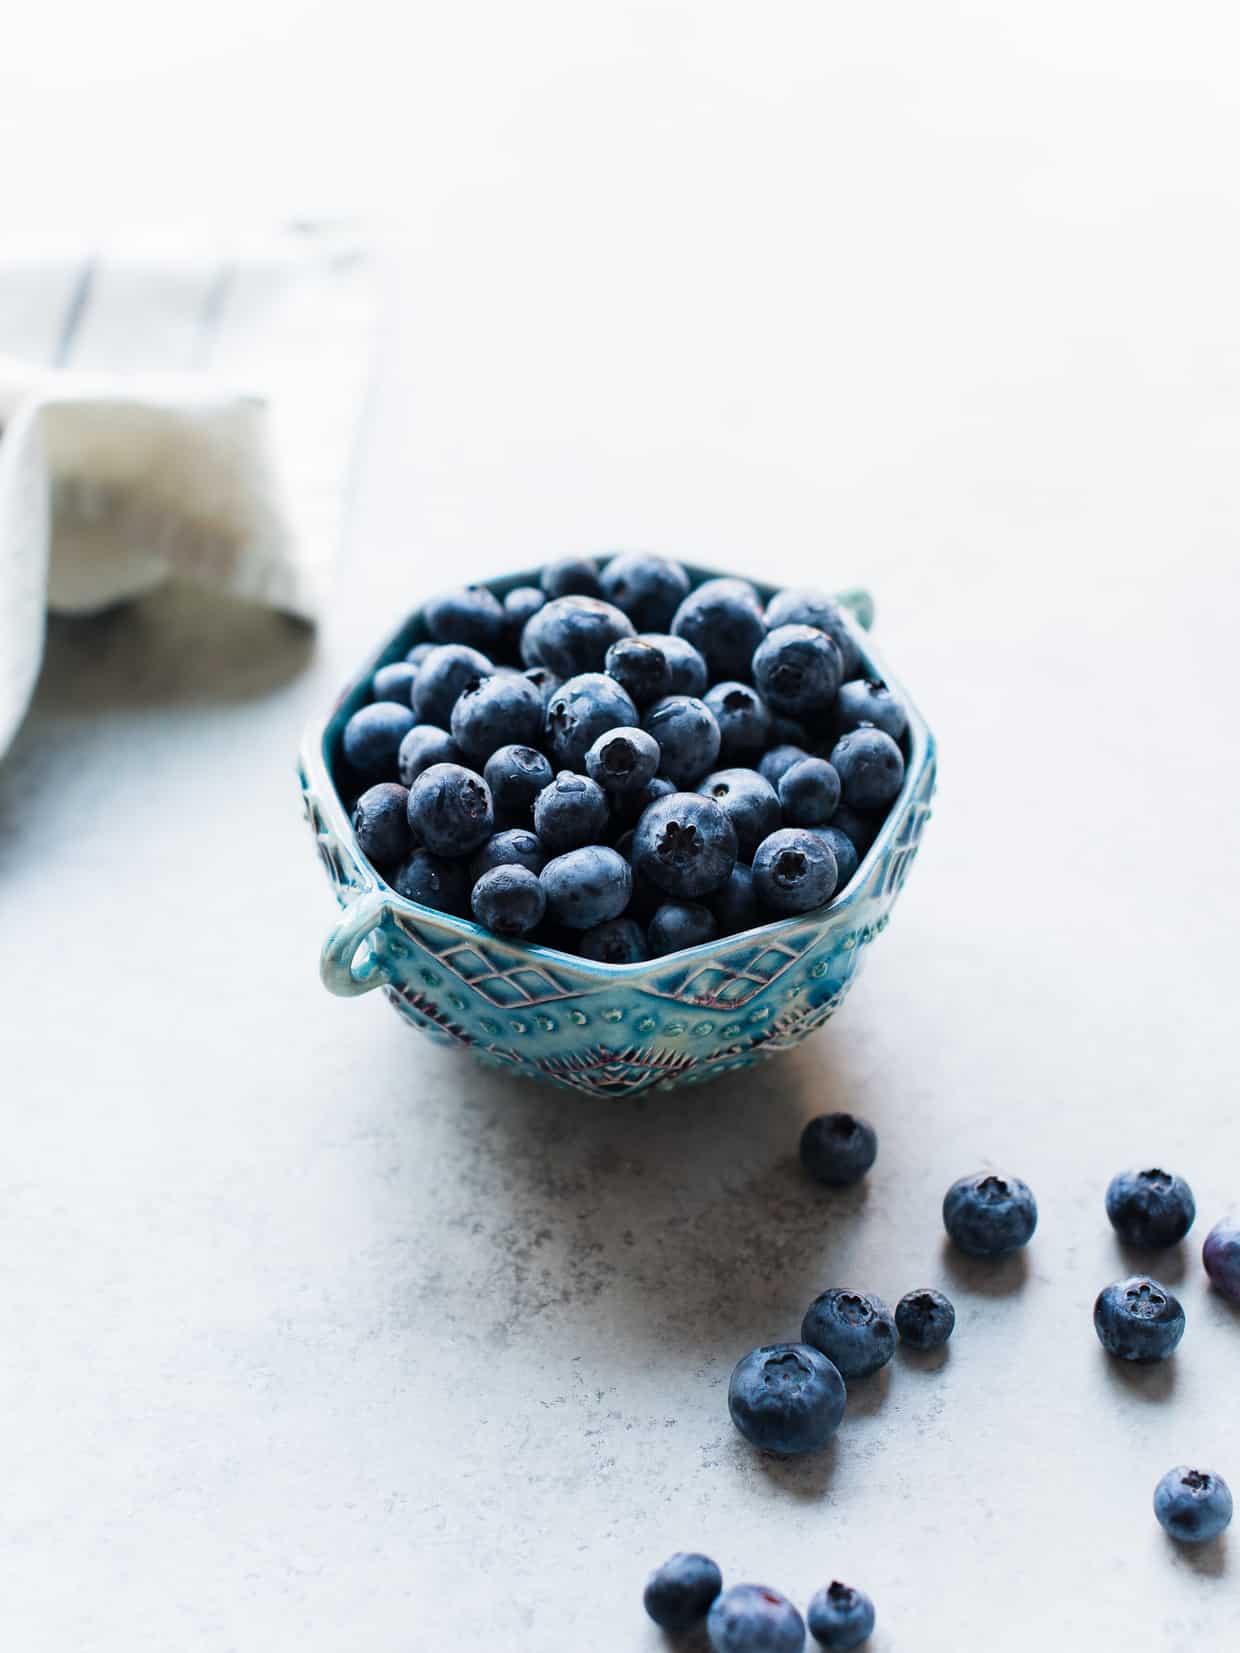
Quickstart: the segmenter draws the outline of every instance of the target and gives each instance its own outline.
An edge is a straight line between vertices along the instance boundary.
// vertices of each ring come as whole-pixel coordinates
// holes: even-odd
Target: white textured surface
[[[1195,1242],[1240,1190],[1233,1065],[1240,842],[1235,771],[1237,131],[1230,10],[1087,5],[782,9],[759,27],[751,7],[426,9],[410,56],[376,50],[375,7],[360,5],[344,42],[336,12],[293,5],[303,76],[266,20],[218,52],[236,130],[168,46],[137,128],[92,126],[101,154],[219,185],[280,68],[295,141],[245,150],[252,190],[327,182],[408,203],[409,229],[337,610],[318,647],[270,616],[194,609],[169,590],[115,616],[53,627],[43,686],[0,780],[4,1147],[0,1215],[3,1641],[25,1653],[406,1650],[656,1653],[637,1601],[646,1569],[680,1545],[798,1597],[836,1573],[869,1587],[880,1608],[875,1650],[1063,1647],[1171,1653],[1235,1642],[1238,1537],[1197,1558],[1170,1550],[1148,1506],[1163,1469],[1198,1456],[1240,1485],[1239,1320],[1203,1290]],[[393,612],[443,576],[611,542],[663,545],[699,559],[874,588],[882,638],[943,741],[943,795],[901,905],[841,1018],[800,1051],[710,1091],[603,1107],[505,1084],[416,1040],[381,1003],[329,1001],[314,972],[331,905],[298,814],[290,763],[300,727]],[[723,1388],[740,1351],[794,1330],[807,1298],[830,1282],[898,1293],[935,1281],[954,1291],[962,1324],[941,1370],[897,1362],[858,1399],[830,1455],[783,1469],[754,1458],[729,1430]],[[1110,1172],[1150,1156],[1189,1176],[1203,1212],[1179,1280],[1190,1327],[1172,1366],[1136,1375],[1106,1364],[1088,1322],[1094,1291],[1126,1268],[1101,1213]],[[956,1173],[1007,1164],[1037,1189],[1043,1220],[1025,1267],[959,1271],[941,1254],[938,1200]],[[802,1119],[833,1104],[869,1113],[883,1141],[866,1193],[832,1200],[802,1183],[792,1157]],[[137,70],[108,69],[84,110],[111,114]],[[152,150],[152,120],[175,108],[185,127]],[[53,133],[49,179],[71,176]]]

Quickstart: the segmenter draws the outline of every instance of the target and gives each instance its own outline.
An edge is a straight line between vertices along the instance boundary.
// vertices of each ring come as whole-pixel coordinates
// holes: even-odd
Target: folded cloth
[[[46,612],[89,613],[142,594],[174,574],[313,621],[319,611],[339,532],[355,427],[367,379],[375,305],[372,265],[354,235],[329,227],[306,226],[238,243],[166,237],[84,257],[39,250],[6,252],[0,262],[0,755],[23,717],[41,662]]]

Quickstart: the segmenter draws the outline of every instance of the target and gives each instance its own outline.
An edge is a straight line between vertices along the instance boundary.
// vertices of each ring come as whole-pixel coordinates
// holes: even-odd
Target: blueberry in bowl
[[[648,554],[563,564],[466,586],[422,604],[362,665],[330,713],[307,733],[300,769],[304,807],[342,913],[319,961],[324,985],[341,997],[381,988],[405,1020],[440,1043],[469,1049],[488,1065],[595,1096],[706,1080],[798,1043],[838,1009],[903,885],[929,815],[935,777],[934,737],[864,631],[872,612],[865,594],[792,593]],[[859,684],[841,708],[840,686]]]

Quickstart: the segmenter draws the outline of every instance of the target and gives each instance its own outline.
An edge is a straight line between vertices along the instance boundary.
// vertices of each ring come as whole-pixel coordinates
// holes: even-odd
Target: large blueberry
[[[733,1424],[753,1446],[782,1455],[796,1455],[822,1448],[839,1427],[846,1403],[846,1389],[839,1370],[820,1351],[808,1345],[784,1343],[756,1348],[740,1360],[732,1373],[727,1399]]]
[[[902,1342],[915,1350],[927,1351],[940,1347],[951,1337],[956,1321],[954,1306],[944,1294],[932,1288],[921,1288],[905,1294],[899,1301],[895,1310],[895,1322]]]
[[[999,1255],[1026,1246],[1036,1229],[1038,1213],[1032,1190],[1021,1179],[992,1172],[980,1172],[959,1179],[951,1185],[944,1198],[942,1212],[946,1232],[957,1248],[971,1256],[984,1257]]]
[[[580,938],[579,948],[581,955],[595,961],[618,965],[642,962],[650,958],[645,935],[640,924],[630,917],[621,917],[606,921],[584,932]]]
[[[860,667],[860,656],[851,626],[840,605],[820,592],[806,589],[789,589],[777,593],[768,603],[765,613],[765,621],[769,631],[791,624],[812,626],[830,636],[840,651],[845,680],[856,676]]]
[[[1135,1247],[1154,1249],[1171,1246],[1183,1239],[1191,1227],[1196,1215],[1195,1200],[1189,1185],[1181,1178],[1158,1168],[1134,1169],[1117,1173],[1109,1184],[1105,1200],[1107,1216],[1121,1240]]]
[[[374,674],[371,684],[371,692],[373,701],[391,701],[406,707],[412,707],[412,688],[418,674],[418,668],[409,662],[399,661],[380,667]]]
[[[617,609],[597,599],[583,596],[567,596],[550,601],[530,618],[523,631],[520,648],[525,666],[543,665],[564,678],[602,670],[608,648],[619,638],[634,635],[632,623]]]
[[[687,595],[678,607],[671,624],[671,632],[691,643],[705,659],[711,680],[734,679],[749,680],[753,656],[766,631],[760,601],[754,588],[746,581],[734,578],[709,579]]]
[[[605,671],[619,682],[639,709],[673,692],[673,679],[664,648],[647,637],[620,638],[608,648],[605,658]]]
[[[663,1629],[674,1632],[687,1630],[704,1619],[711,1605],[722,1589],[722,1574],[716,1563],[705,1555],[694,1553],[676,1553],[651,1575],[645,1587],[643,1603],[650,1618]]]
[[[389,701],[380,701],[361,708],[348,719],[342,732],[341,743],[344,758],[360,780],[371,782],[394,779],[397,771],[397,759],[402,739],[414,725],[414,715],[410,709]]]
[[[541,738],[544,719],[543,700],[538,688],[520,673],[504,671],[477,681],[466,688],[455,703],[451,719],[451,732],[460,749],[476,764],[483,764],[500,746],[533,743]]]
[[[497,820],[527,823],[531,821],[534,802],[538,795],[554,778],[550,763],[543,753],[528,744],[503,745],[487,758],[483,774],[491,791]]]
[[[873,1633],[876,1617],[873,1600],[863,1591],[836,1580],[816,1592],[811,1599],[807,1613],[809,1628],[816,1641],[831,1653],[845,1653],[862,1645]]]
[[[842,667],[838,647],[825,633],[809,626],[785,625],[767,634],[753,656],[752,673],[758,688],[773,709],[798,718],[822,716],[833,703],[841,678]]]
[[[760,842],[781,825],[781,815],[779,801],[773,786],[753,769],[737,767],[718,770],[706,776],[697,789],[701,795],[711,798],[725,813],[736,831],[739,857],[748,862]]]
[[[800,1614],[792,1603],[778,1592],[761,1585],[739,1584],[722,1593],[713,1604],[707,1617],[707,1635],[712,1653],[800,1653],[804,1645],[805,1627]]]
[[[1229,1526],[1233,1512],[1233,1500],[1229,1487],[1222,1477],[1212,1472],[1182,1465],[1167,1472],[1156,1485],[1153,1502],[1156,1518],[1169,1535],[1180,1542],[1193,1543],[1208,1542],[1218,1537]]]
[[[412,839],[407,818],[408,789],[395,783],[385,782],[371,787],[361,795],[354,806],[352,824],[359,848],[376,867],[385,868],[397,863],[409,853],[412,847]]]
[[[707,689],[709,678],[706,660],[698,650],[684,638],[667,633],[649,632],[641,634],[640,640],[655,645],[663,655],[671,678],[670,688],[665,692],[700,697]]]
[[[907,713],[902,701],[879,679],[855,679],[841,684],[836,701],[835,720],[838,733],[842,734],[866,724],[879,728],[897,742],[901,740],[907,728]]]
[[[737,859],[737,837],[731,822],[715,802],[692,793],[673,793],[652,803],[642,815],[635,830],[632,855],[634,867],[659,889],[676,898],[696,899],[720,888],[726,882]]]
[[[786,743],[771,747],[765,752],[757,765],[758,771],[771,785],[777,787],[782,775],[795,764],[810,757],[810,752],[799,745]]]
[[[539,795],[534,804],[534,828],[541,842],[550,855],[598,842],[605,833],[610,814],[606,796],[596,782],[585,776],[563,770]]]
[[[511,828],[494,833],[475,854],[470,863],[470,879],[475,882],[493,868],[506,865],[519,865],[534,873],[539,873],[547,858],[544,848],[534,831],[523,828]]]
[[[622,914],[629,901],[632,885],[632,871],[627,861],[612,849],[597,844],[572,850],[553,859],[544,866],[541,875],[550,918],[572,930],[588,930]]]
[[[480,775],[458,764],[440,763],[431,766],[418,776],[410,790],[408,813],[410,826],[423,844],[436,855],[457,856],[470,854],[491,836],[494,826],[493,807],[490,790]]]
[[[751,868],[738,860],[724,885],[703,898],[714,914],[720,934],[725,935],[736,933],[757,926],[761,921]]]
[[[800,1137],[799,1152],[801,1163],[807,1173],[826,1186],[843,1187],[856,1183],[869,1171],[877,1158],[878,1140],[872,1124],[847,1112],[833,1112],[815,1117],[806,1124]]]
[[[422,847],[413,852],[391,878],[392,885],[401,896],[436,910],[460,917],[467,916],[469,904],[469,882],[464,865],[460,861],[441,858]]]
[[[401,783],[408,789],[422,772],[434,764],[445,763],[459,763],[463,755],[447,730],[430,724],[417,724],[403,737],[398,752],[397,767]]]
[[[674,903],[666,902],[658,907],[648,927],[648,942],[651,955],[657,957],[699,945],[714,939],[717,933],[717,924],[713,914],[705,905],[689,902]]]
[[[726,763],[739,764],[750,762],[757,758],[767,744],[771,719],[769,710],[760,694],[750,685],[735,681],[725,681],[712,686],[703,698],[719,726],[721,739],[721,754]]]
[[[761,905],[773,913],[788,914],[811,910],[829,901],[835,889],[838,875],[835,859],[830,847],[809,828],[783,828],[771,834],[758,845],[752,861],[755,886]]]
[[[904,758],[896,742],[881,730],[871,727],[863,727],[844,734],[831,750],[830,760],[839,777],[844,803],[854,809],[865,810],[883,809],[896,797],[902,787],[904,776]]]
[[[809,828],[827,844],[836,860],[837,870],[836,893],[841,893],[848,885],[856,872],[859,862],[856,845],[833,821],[829,826]]]
[[[477,922],[498,934],[511,937],[526,935],[542,920],[546,905],[546,898],[538,875],[523,866],[509,864],[495,867],[483,874],[474,885],[471,894],[471,910]]]
[[[586,753],[600,735],[615,727],[630,727],[640,723],[637,710],[629,696],[615,680],[601,673],[585,672],[564,682],[546,704],[544,747],[556,767],[584,772]]]
[[[587,751],[585,765],[587,773],[610,794],[640,794],[654,778],[660,762],[660,748],[654,737],[638,727],[627,728],[619,727],[599,736]]]
[[[413,706],[419,722],[447,729],[450,724],[453,707],[462,692],[473,682],[491,674],[494,668],[489,658],[474,648],[458,644],[445,644],[437,647],[428,653],[420,665],[413,690]]]
[[[1240,1303],[1240,1218],[1226,1217],[1214,1225],[1207,1237],[1203,1247],[1203,1264],[1210,1279],[1217,1290],[1234,1302]]]
[[[847,1381],[871,1375],[891,1360],[897,1339],[895,1322],[890,1310],[876,1295],[832,1287],[815,1299],[806,1312],[801,1327],[802,1341],[816,1348],[828,1358]]]
[[[1095,1302],[1093,1316],[1095,1329],[1104,1349],[1116,1358],[1134,1362],[1152,1362],[1168,1358],[1179,1344],[1185,1329],[1185,1314],[1180,1302],[1170,1290],[1148,1276],[1134,1276],[1105,1287]]]
[[[680,564],[666,557],[647,553],[620,553],[607,562],[600,577],[603,597],[625,612],[639,630],[658,631],[668,626],[690,586],[688,574]]]
[[[660,770],[679,785],[692,784],[712,768],[718,756],[720,745],[720,732],[713,715],[703,701],[691,696],[669,695],[654,703],[646,712],[642,721],[644,729],[658,741],[661,757]]]
[[[432,597],[425,606],[424,615],[427,631],[432,639],[442,644],[462,644],[492,654],[503,645],[508,629],[508,621],[502,604],[486,586],[474,584]]]
[[[792,765],[781,777],[778,784],[779,801],[785,824],[792,826],[822,826],[829,822],[839,803],[841,789],[838,775],[829,763],[819,758],[806,758]]]
[[[601,595],[601,589],[598,565],[594,559],[581,557],[566,557],[550,563],[544,567],[540,576],[541,589],[549,599],[557,599],[572,595],[596,598]]]

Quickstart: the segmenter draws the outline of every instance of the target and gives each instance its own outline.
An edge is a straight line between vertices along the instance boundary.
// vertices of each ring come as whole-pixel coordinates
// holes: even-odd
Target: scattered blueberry
[[[421,847],[414,851],[391,878],[392,885],[400,896],[442,912],[460,917],[466,916],[469,908],[469,882],[462,862],[442,858]]]
[[[709,680],[707,664],[701,653],[687,640],[669,633],[646,632],[641,634],[640,640],[658,646],[672,678],[669,693],[700,697],[707,689]]]
[[[832,1653],[841,1653],[859,1647],[872,1635],[876,1620],[873,1602],[865,1592],[837,1581],[833,1582],[815,1593],[810,1602],[807,1614],[809,1629],[817,1642]]]
[[[846,1405],[846,1389],[839,1370],[820,1351],[808,1345],[784,1343],[757,1348],[742,1358],[732,1372],[728,1396],[729,1414],[740,1433],[755,1447],[789,1457],[822,1448],[838,1428]]]
[[[722,1590],[722,1574],[716,1563],[704,1555],[693,1553],[677,1553],[654,1572],[647,1582],[643,1597],[645,1609],[652,1620],[663,1629],[674,1632],[687,1630],[704,1619],[711,1605]]]
[[[804,1645],[805,1627],[801,1615],[787,1598],[764,1586],[741,1583],[730,1588],[715,1599],[707,1618],[707,1635],[712,1653],[800,1653]]]
[[[1216,1474],[1187,1466],[1179,1466],[1165,1473],[1155,1488],[1153,1506],[1158,1521],[1172,1538],[1185,1543],[1208,1542],[1219,1536],[1230,1524],[1233,1511],[1233,1498],[1227,1483]]]
[[[540,588],[530,586],[519,586],[506,593],[503,604],[507,621],[508,637],[511,645],[518,648],[521,635],[528,620],[545,605],[547,598]]]
[[[501,746],[487,758],[483,775],[491,791],[497,821],[531,822],[534,803],[539,793],[553,781],[554,776],[550,763],[543,753],[531,745],[514,744]]]
[[[835,859],[828,845],[807,828],[783,828],[771,834],[760,843],[753,858],[754,881],[760,904],[772,912],[786,914],[808,911],[829,902],[836,886],[837,870]]]
[[[716,803],[694,793],[673,793],[649,805],[636,826],[633,848],[633,866],[662,891],[676,898],[695,899],[720,888],[728,879],[737,858],[737,838],[732,824]]]
[[[743,763],[756,758],[763,752],[769,736],[770,712],[760,694],[751,686],[745,683],[724,681],[715,685],[703,697],[704,703],[710,710],[719,728],[721,741],[720,752],[725,762],[733,764]]]
[[[550,916],[571,930],[588,930],[622,914],[628,904],[632,886],[632,872],[627,862],[613,849],[596,844],[571,850],[547,862],[540,874]]]
[[[1221,1220],[1211,1229],[1203,1246],[1203,1262],[1207,1273],[1216,1289],[1234,1302],[1240,1303],[1240,1220],[1230,1217]]]
[[[608,648],[605,658],[605,672],[620,683],[639,709],[672,692],[673,679],[666,655],[656,642],[640,637],[623,637]]]
[[[799,761],[785,770],[778,783],[778,796],[785,824],[792,826],[820,826],[828,824],[840,801],[841,787],[838,775],[832,766],[823,759],[810,757]]]
[[[403,738],[414,725],[414,714],[410,709],[390,701],[380,701],[361,708],[350,717],[344,727],[341,738],[342,751],[347,762],[360,779],[370,782],[392,779],[396,772],[398,752]]]
[[[633,635],[632,623],[617,609],[597,599],[580,596],[567,596],[550,601],[530,618],[523,630],[520,647],[523,663],[527,666],[543,665],[564,678],[602,670],[608,648],[619,638]]]
[[[656,911],[648,926],[648,942],[651,955],[656,957],[699,945],[712,940],[717,933],[717,925],[714,915],[706,906],[696,903],[663,903]]]
[[[691,784],[712,768],[718,756],[720,745],[720,732],[714,717],[703,701],[691,696],[669,695],[654,703],[645,713],[641,726],[658,741],[661,757],[661,771],[680,786]]]
[[[844,734],[831,750],[830,760],[839,777],[844,803],[855,809],[868,810],[884,808],[898,795],[904,780],[904,760],[899,747],[891,737],[879,729],[864,727]]]
[[[599,736],[618,726],[629,727],[639,723],[636,707],[618,682],[602,673],[588,672],[566,679],[547,703],[545,725],[545,746],[554,766],[584,772],[586,752]]]
[[[579,948],[582,956],[596,961],[619,965],[646,961],[649,957],[645,934],[640,924],[629,916],[606,921],[584,932],[580,937]]]
[[[1147,1276],[1134,1276],[1105,1287],[1094,1304],[1094,1326],[1100,1341],[1108,1353],[1124,1361],[1148,1362],[1166,1359],[1173,1353],[1185,1330],[1185,1317],[1182,1305],[1170,1290]]]
[[[646,786],[636,793],[613,794],[610,799],[614,820],[623,827],[626,822],[635,825],[650,804],[677,791],[677,787],[667,777],[656,775]]]
[[[412,849],[412,838],[407,819],[408,789],[393,782],[383,782],[371,787],[361,795],[354,807],[352,823],[359,848],[376,867],[386,868],[402,860]]]
[[[602,594],[598,566],[594,559],[567,557],[548,564],[540,576],[540,587],[548,599],[555,599],[576,595],[597,598]]]
[[[458,644],[440,645],[428,653],[420,665],[413,691],[413,706],[418,722],[448,729],[453,708],[461,693],[474,681],[491,674],[494,668],[489,658],[474,648]]]
[[[539,795],[534,804],[534,829],[550,856],[600,841],[610,818],[606,795],[593,779],[567,771],[561,772]]]
[[[407,732],[401,742],[397,756],[397,769],[401,784],[409,788],[421,773],[434,764],[445,763],[459,763],[464,756],[447,730],[433,725],[419,723]]]
[[[936,1349],[948,1341],[954,1329],[956,1318],[954,1307],[945,1295],[931,1288],[922,1288],[905,1294],[896,1305],[895,1321],[901,1340],[911,1348],[923,1351]]]
[[[724,885],[703,898],[715,916],[720,932],[724,935],[755,927],[762,922],[753,883],[752,868],[738,860]]]
[[[409,794],[408,817],[411,828],[426,848],[440,856],[462,856],[476,850],[491,836],[494,824],[492,800],[489,789],[481,776],[458,764],[438,763],[423,771],[413,783]]]
[[[769,740],[771,747],[793,746],[799,749],[803,755],[811,755],[809,749],[812,740],[805,725],[798,720],[779,713],[772,713]]]
[[[828,826],[808,828],[828,845],[836,859],[837,869],[836,894],[841,893],[851,881],[859,864],[857,850],[851,839],[834,823]]]
[[[533,683],[542,697],[544,708],[562,683],[562,679],[543,665],[526,668],[523,675]]]
[[[829,709],[836,696],[842,670],[839,649],[827,635],[809,626],[785,625],[769,633],[754,653],[752,667],[754,680],[773,710],[798,717],[820,716]]]
[[[617,727],[598,737],[586,753],[585,765],[588,775],[610,794],[642,793],[655,777],[660,758],[660,749],[654,737],[639,727]]]
[[[418,667],[406,661],[400,661],[380,667],[372,677],[371,692],[373,701],[392,701],[405,707],[412,707],[412,688],[418,674]]]
[[[688,594],[678,607],[671,624],[671,632],[691,643],[706,660],[710,680],[733,679],[746,680],[751,676],[751,660],[766,631],[761,605],[754,587],[745,580],[725,577],[709,579]]]
[[[430,637],[441,644],[463,644],[493,655],[503,644],[510,626],[503,605],[485,585],[470,585],[435,597],[425,604],[423,615]]]
[[[459,748],[473,762],[481,764],[503,745],[528,745],[541,737],[544,720],[543,701],[539,689],[522,674],[505,671],[480,679],[466,687],[456,701],[451,718],[451,733]]]
[[[758,765],[758,772],[773,786],[777,787],[784,773],[796,763],[809,758],[811,754],[800,746],[793,744],[782,744],[770,748],[761,758]]]
[[[689,576],[680,564],[666,557],[644,553],[621,553],[608,561],[600,577],[603,598],[627,614],[639,631],[657,631],[669,626],[680,603],[689,592]]]
[[[474,918],[482,925],[498,934],[513,937],[531,932],[544,917],[546,898],[538,875],[524,866],[509,864],[497,866],[482,874],[472,888],[471,907]]]
[[[943,1202],[943,1221],[949,1236],[958,1249],[974,1257],[995,1256],[1021,1248],[1029,1242],[1037,1225],[1037,1205],[1031,1190],[1021,1179],[988,1172],[980,1172],[958,1179],[948,1190]]]
[[[799,1149],[801,1164],[807,1173],[826,1186],[843,1187],[855,1184],[871,1169],[877,1157],[878,1143],[876,1132],[868,1122],[847,1112],[834,1112],[815,1117],[806,1124],[801,1135]]]
[[[877,727],[899,743],[907,729],[907,714],[902,703],[880,679],[855,679],[841,684],[836,701],[835,718],[837,731],[840,735],[864,725]]]
[[[697,789],[700,794],[715,801],[735,828],[739,857],[748,862],[761,841],[779,828],[781,821],[779,800],[773,786],[754,770],[742,767],[717,770],[704,778]]]
[[[877,1296],[832,1287],[817,1297],[806,1312],[801,1327],[801,1339],[827,1356],[845,1380],[861,1379],[878,1370],[892,1359],[896,1342],[896,1325],[890,1310]]]
[[[840,653],[844,678],[850,679],[856,676],[861,664],[860,655],[849,624],[840,605],[817,591],[788,589],[777,593],[768,603],[765,613],[765,623],[770,631],[791,624],[811,626],[823,632],[834,641]]]
[[[1155,1249],[1169,1247],[1181,1241],[1189,1231],[1197,1213],[1192,1190],[1183,1179],[1160,1169],[1131,1169],[1117,1174],[1109,1184],[1106,1195],[1107,1216],[1120,1239],[1133,1247]]]
[[[521,866],[534,873],[539,873],[546,860],[546,852],[534,831],[522,828],[511,828],[494,833],[475,854],[470,863],[470,877],[475,882],[487,872],[496,867],[510,865]]]

